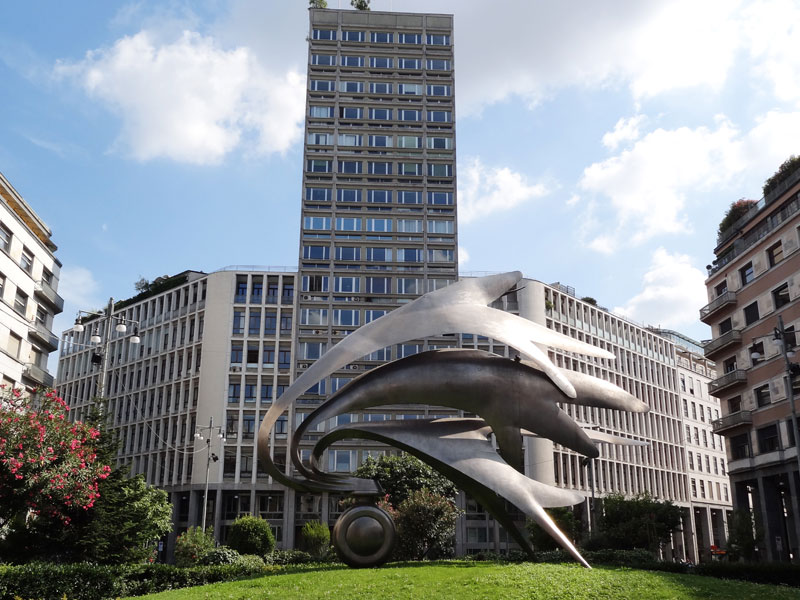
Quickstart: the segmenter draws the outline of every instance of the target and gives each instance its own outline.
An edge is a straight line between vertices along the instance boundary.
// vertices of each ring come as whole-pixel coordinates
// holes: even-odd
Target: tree
[[[10,390],[6,388],[0,392],[0,528],[15,517],[24,517],[29,510],[32,514],[53,517],[67,524],[71,521],[70,511],[74,508],[89,510],[99,497],[98,483],[107,477],[111,470],[110,466],[99,461],[96,450],[96,440],[101,434],[96,428],[81,422],[69,422],[66,418],[66,403],[51,390],[36,390],[29,395],[23,395],[18,389]]]
[[[148,291],[151,285],[149,281],[144,277],[140,277],[134,284],[135,290],[140,293]]]
[[[560,507],[558,508],[551,508],[546,511],[560,529],[571,541],[575,542],[581,530],[581,523],[575,516],[573,509],[570,507]],[[530,520],[526,525],[530,538],[535,550],[540,551],[554,550],[560,547],[556,541],[534,521]]]
[[[758,546],[763,540],[764,534],[763,529],[758,521],[754,519],[753,514],[748,510],[735,510],[731,515],[728,524],[727,555],[732,560],[742,559],[750,561],[756,559]]]
[[[412,492],[395,510],[389,510],[396,524],[398,535],[397,558],[417,560],[451,556],[453,549],[452,545],[457,520],[460,513],[453,501],[426,489]]]
[[[388,496],[388,500],[393,506],[398,506],[413,492],[424,488],[434,494],[453,500],[457,491],[456,486],[448,479],[418,459],[405,453],[395,456],[382,455],[376,460],[369,456],[354,473],[358,477],[377,480]]]
[[[269,524],[266,520],[252,516],[243,516],[236,519],[229,529],[227,541],[227,545],[242,554],[252,554],[263,556],[272,552],[275,547],[275,540]]]
[[[627,500],[622,494],[610,494],[602,500],[603,514],[598,520],[598,534],[591,545],[617,549],[647,548],[656,553],[660,546],[668,541],[672,531],[679,528],[681,524],[680,509],[670,501],[659,501],[654,499],[646,492]]]
[[[309,0],[309,7],[312,8],[318,8],[323,9],[327,8],[327,1],[325,0]]]
[[[358,10],[366,10],[366,11],[370,10],[370,0],[351,0],[351,6]]]
[[[765,196],[774,189],[778,187],[782,182],[786,180],[798,169],[800,169],[800,156],[791,155],[786,161],[784,161],[775,173],[771,177],[767,179],[763,187],[763,194]]]

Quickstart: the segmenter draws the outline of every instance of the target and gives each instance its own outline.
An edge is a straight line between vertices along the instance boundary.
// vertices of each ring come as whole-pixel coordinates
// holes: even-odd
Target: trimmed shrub
[[[237,563],[241,555],[235,550],[226,546],[220,546],[209,551],[202,556],[199,562],[202,565],[224,565]]]
[[[298,550],[276,550],[264,557],[264,562],[268,565],[274,565],[279,566],[305,564],[315,562],[314,558],[309,553]]]
[[[309,553],[316,559],[322,559],[327,555],[330,549],[330,530],[328,526],[320,521],[314,520],[305,523],[301,532],[301,536],[303,549]]]
[[[392,515],[396,524],[398,536],[398,542],[395,552],[396,559],[409,560],[433,559],[451,556],[456,523],[460,511],[449,498],[429,492],[426,488],[412,493],[397,508]]]
[[[179,567],[188,567],[200,564],[204,556],[216,547],[216,545],[213,535],[213,530],[210,526],[205,532],[199,527],[191,527],[176,539],[175,557],[175,564]]]
[[[266,555],[275,549],[275,540],[269,524],[266,520],[251,516],[242,516],[235,520],[228,531],[227,545],[242,554]]]
[[[771,177],[767,179],[762,189],[764,196],[780,185],[784,181],[790,177],[796,170],[800,168],[800,156],[793,155],[784,161],[775,173]]]
[[[693,571],[699,575],[711,576],[719,578],[741,580],[756,583],[779,585],[786,585],[794,587],[800,587],[800,566],[787,563],[755,563],[715,562],[701,563],[696,566]]]
[[[237,558],[236,565],[249,571],[264,570],[266,565],[264,560],[262,557],[255,555],[241,555]]]

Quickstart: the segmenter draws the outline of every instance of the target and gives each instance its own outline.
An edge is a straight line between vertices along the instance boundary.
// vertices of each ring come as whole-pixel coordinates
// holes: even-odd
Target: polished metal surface
[[[351,567],[370,567],[379,566],[391,558],[397,538],[395,526],[391,516],[384,510],[374,505],[357,505],[346,510],[338,519],[333,529],[332,542],[339,558]]]

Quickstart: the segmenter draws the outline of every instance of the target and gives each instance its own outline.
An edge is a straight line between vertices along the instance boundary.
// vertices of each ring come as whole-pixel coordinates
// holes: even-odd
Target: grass
[[[155,600],[238,600],[269,598],[282,599],[388,600],[433,598],[437,600],[510,599],[542,600],[687,599],[783,600],[800,599],[800,590],[782,586],[763,585],[698,576],[600,566],[590,571],[574,564],[523,564],[453,561],[430,563],[400,563],[377,569],[355,570],[340,566],[320,566],[292,567],[273,575],[166,592],[140,597]]]

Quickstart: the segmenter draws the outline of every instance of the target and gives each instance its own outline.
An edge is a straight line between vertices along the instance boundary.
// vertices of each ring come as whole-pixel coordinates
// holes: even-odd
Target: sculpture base
[[[348,509],[338,519],[333,530],[333,544],[337,554],[342,561],[352,567],[375,567],[381,565],[391,558],[397,538],[396,529],[392,518],[385,510],[373,505],[358,505]]]

